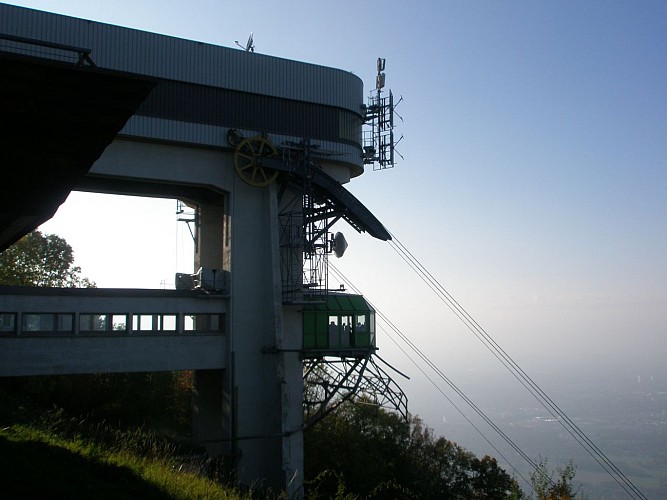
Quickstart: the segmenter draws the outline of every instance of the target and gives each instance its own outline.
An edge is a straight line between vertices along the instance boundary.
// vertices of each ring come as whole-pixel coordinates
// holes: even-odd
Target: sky
[[[375,59],[385,57],[387,87],[402,99],[396,133],[404,137],[397,148],[404,158],[391,170],[366,172],[347,186],[384,224],[522,367],[546,385],[569,373],[601,373],[612,370],[636,374],[660,370],[667,348],[667,3],[661,1],[449,1],[383,2],[265,1],[56,1],[10,1],[14,4],[230,47],[254,33],[256,52],[345,69],[360,76],[369,90],[374,87]],[[53,219],[41,228],[67,238],[84,273],[100,285],[158,288],[173,282],[174,271],[191,272],[190,237],[184,224],[176,222],[174,200],[147,200],[74,193]],[[334,229],[344,231],[350,248],[334,265],[455,381],[468,372],[495,373],[502,368],[387,245],[340,223]],[[413,377],[404,383],[415,413],[437,421],[452,411],[447,402],[439,399],[392,342],[379,337],[380,356]]]

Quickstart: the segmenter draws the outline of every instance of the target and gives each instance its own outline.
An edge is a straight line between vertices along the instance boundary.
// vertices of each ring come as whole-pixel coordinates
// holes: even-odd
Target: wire
[[[497,343],[451,295],[396,237],[390,233],[392,237],[390,243],[391,247],[464,324],[510,372],[560,423],[566,430],[631,497],[646,499],[645,495],[624,474],[583,432],[556,404]],[[535,466],[534,462],[528,460],[531,466]],[[431,368],[438,373],[437,367]],[[430,360],[427,364],[431,365]]]
[[[486,422],[499,433],[507,443],[535,468],[538,466],[505,434],[494,424],[488,416],[467,397],[464,393],[431,362],[426,355],[399,330],[397,326],[386,317],[369,299],[365,297],[377,315],[432,369]],[[387,333],[388,337],[434,387],[493,449],[496,453],[508,463],[514,471],[526,484],[531,484],[513,464],[487,437],[454,402],[443,390],[406,351],[393,337],[389,332],[380,326],[381,330]],[[356,293],[361,294],[358,288],[339,270],[333,264],[329,264],[331,269],[339,281],[344,282]]]

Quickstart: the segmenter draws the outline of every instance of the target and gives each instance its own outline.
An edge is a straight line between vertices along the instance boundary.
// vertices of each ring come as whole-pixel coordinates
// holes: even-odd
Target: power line
[[[391,246],[404,261],[409,266],[464,324],[510,372],[561,424],[566,430],[598,463],[631,497],[646,499],[642,492],[625,475],[583,432],[497,343],[472,317],[402,243],[392,234]],[[534,467],[534,462],[528,461]],[[431,367],[438,373],[438,369]]]

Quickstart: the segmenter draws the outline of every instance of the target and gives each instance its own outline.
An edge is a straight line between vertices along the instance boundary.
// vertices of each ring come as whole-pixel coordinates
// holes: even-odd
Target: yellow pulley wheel
[[[278,176],[279,172],[275,170],[263,167],[261,164],[261,157],[273,157],[278,155],[277,149],[265,137],[257,136],[241,140],[238,144],[234,153],[234,166],[238,175],[248,184],[255,187],[264,187],[274,182]]]

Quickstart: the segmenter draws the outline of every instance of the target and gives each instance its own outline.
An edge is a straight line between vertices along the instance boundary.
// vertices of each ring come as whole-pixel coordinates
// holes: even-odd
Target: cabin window
[[[348,347],[353,345],[353,316],[343,316],[342,319],[342,325],[341,338],[339,346],[342,347]]]
[[[322,350],[333,351],[339,350],[343,352],[361,350],[366,351],[375,347],[374,324],[374,312],[361,296],[337,294],[331,294],[328,298],[326,303],[320,303],[306,306],[303,311],[303,348],[306,354],[311,350],[317,352]]]
[[[376,334],[375,325],[376,327],[375,318],[375,314],[371,312],[370,319],[370,342],[372,346],[376,346]]]
[[[332,348],[340,345],[340,324],[338,316],[329,316],[328,327],[328,347]]]
[[[370,346],[370,337],[369,332],[367,326],[367,319],[366,315],[356,315],[355,336],[355,346],[360,347],[366,347]]]

